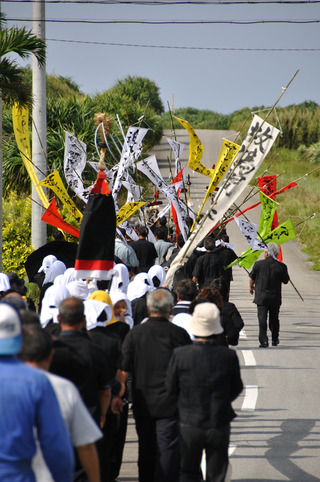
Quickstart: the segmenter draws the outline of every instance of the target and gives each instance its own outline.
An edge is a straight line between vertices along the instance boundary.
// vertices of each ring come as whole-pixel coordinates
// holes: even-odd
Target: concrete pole
[[[2,127],[2,100],[1,89],[0,91],[0,272],[2,272],[2,253],[3,237],[2,233],[3,223],[3,182],[2,178],[3,166],[3,148]]]
[[[0,272],[2,272],[2,268],[3,254],[2,255],[3,247],[3,231],[2,233],[3,227],[3,147],[2,124],[2,94],[0,89]],[[1,0],[0,2],[0,13],[1,11]],[[0,24],[0,28],[1,30],[1,26]]]
[[[37,60],[33,54],[32,69],[33,88],[32,131],[32,160],[39,182],[46,176],[47,167],[46,158],[47,144],[46,127],[47,123],[46,110],[46,65],[40,66]],[[42,205],[35,188],[32,185],[32,199],[36,201],[32,203],[32,235],[31,242],[35,250],[46,243],[47,228],[45,223],[40,219],[45,210]],[[45,41],[45,0],[33,0],[33,33]]]

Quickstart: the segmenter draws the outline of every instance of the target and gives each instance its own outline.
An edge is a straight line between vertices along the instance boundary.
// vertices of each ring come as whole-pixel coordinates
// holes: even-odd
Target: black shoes
[[[264,342],[260,344],[259,347],[262,348],[267,348],[269,346],[268,342]]]
[[[279,339],[275,340],[272,341],[272,346],[278,346],[279,344]]]

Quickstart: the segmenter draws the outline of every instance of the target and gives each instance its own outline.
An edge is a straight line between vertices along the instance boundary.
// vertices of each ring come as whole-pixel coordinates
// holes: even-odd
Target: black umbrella
[[[57,259],[65,263],[67,268],[74,267],[76,256],[78,244],[64,241],[52,241],[42,246],[29,255],[25,263],[25,269],[28,276],[29,282],[36,282],[35,276],[37,275],[40,268],[42,264],[43,259],[48,255],[55,255]]]

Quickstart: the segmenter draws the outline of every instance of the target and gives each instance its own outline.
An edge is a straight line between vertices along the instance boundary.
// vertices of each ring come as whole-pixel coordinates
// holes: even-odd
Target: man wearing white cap
[[[0,480],[14,482],[35,482],[35,477],[31,467],[31,461],[36,452],[36,446],[34,434],[36,428],[43,455],[55,481],[62,482],[72,481],[74,461],[73,450],[60,410],[54,391],[46,375],[37,370],[26,365],[14,356],[20,352],[22,338],[21,333],[21,321],[18,312],[11,306],[5,303],[0,303],[0,440]]]
[[[181,456],[180,463],[180,482],[203,481],[200,467],[203,449],[206,451],[206,482],[221,482],[225,480],[228,466],[228,449],[230,434],[230,422],[236,415],[232,408],[231,402],[241,393],[243,386],[240,374],[239,362],[235,351],[217,344],[215,340],[216,336],[222,333],[223,329],[220,323],[220,314],[216,304],[204,302],[196,305],[190,325],[190,330],[196,338],[196,342],[192,345],[180,347],[175,349],[169,365],[167,376],[167,389],[170,394],[178,397],[178,404],[180,427]]]

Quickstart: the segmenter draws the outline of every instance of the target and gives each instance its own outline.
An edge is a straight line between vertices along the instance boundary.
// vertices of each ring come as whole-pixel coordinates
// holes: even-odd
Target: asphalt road
[[[231,286],[230,301],[236,304],[245,322],[245,326],[236,350],[240,361],[242,377],[245,387],[244,391],[233,404],[238,416],[233,422],[230,449],[230,460],[232,468],[232,481],[237,482],[280,481],[313,482],[320,480],[320,273],[311,271],[304,255],[295,241],[291,241],[283,246],[283,258],[287,266],[293,284],[283,285],[283,302],[280,313],[280,346],[263,349],[259,348],[256,309],[249,291],[249,280],[247,272],[239,267],[234,268],[234,280]],[[132,418],[130,418],[125,454],[119,481],[133,482],[138,480],[137,473],[137,440]],[[232,221],[228,226],[230,241],[235,244],[235,251],[239,254],[248,247],[236,224]],[[251,221],[258,222],[261,211],[257,208],[248,215]],[[294,285],[305,301],[301,300],[293,286]],[[204,190],[202,185],[198,191],[204,195]],[[254,203],[256,199],[251,199],[250,204]]]
[[[320,479],[320,372],[320,273],[309,270],[309,264],[295,241],[291,241],[283,246],[283,257],[288,269],[292,282],[305,301],[302,301],[291,284],[283,286],[283,302],[280,314],[280,346],[263,349],[259,348],[256,309],[248,289],[249,284],[247,272],[240,268],[234,269],[234,281],[232,285],[231,300],[236,304],[244,319],[245,327],[237,351],[240,360],[242,376],[246,388],[241,396],[234,404],[238,415],[232,425],[231,463],[233,481],[259,481],[263,480],[278,481],[314,482]],[[228,230],[230,237],[236,244],[236,250],[242,251],[245,246],[234,223],[230,223]]]

